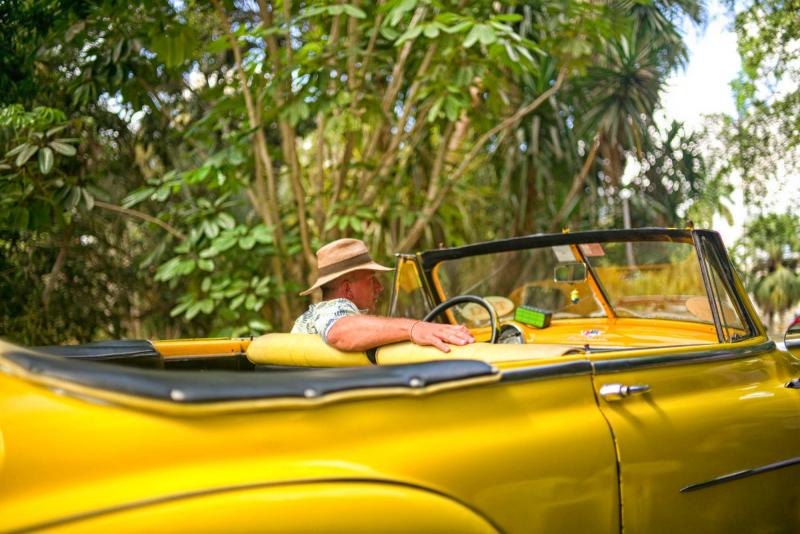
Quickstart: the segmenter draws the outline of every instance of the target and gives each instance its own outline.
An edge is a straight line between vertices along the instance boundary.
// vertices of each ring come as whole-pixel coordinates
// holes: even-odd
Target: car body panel
[[[691,359],[671,362],[668,356],[662,357],[660,363],[632,359],[622,363],[618,356],[596,361],[594,381],[601,409],[612,425],[619,456],[624,528],[637,532],[669,533],[690,530],[708,532],[790,532],[800,525],[800,487],[794,482],[800,469],[797,465],[703,488],[695,487],[725,475],[799,458],[797,437],[800,426],[800,396],[783,386],[790,377],[800,375],[797,361],[778,350],[763,338],[737,346],[722,346]],[[648,385],[648,391],[622,399],[602,399],[601,388],[610,384]]]
[[[0,482],[2,507],[15,513],[0,516],[0,532],[28,528],[69,517],[176,495],[235,486],[353,480],[409,485],[432,492],[486,516],[500,529],[507,532],[592,530],[615,533],[619,527],[614,449],[608,427],[597,409],[588,372],[544,380],[522,379],[437,392],[423,397],[390,397],[342,401],[309,409],[269,409],[243,413],[180,417],[169,414],[91,402],[91,397],[74,398],[12,377],[0,376],[0,426],[5,444],[3,473]],[[392,506],[383,508],[383,518],[393,515]],[[443,513],[441,528],[446,529],[448,515]],[[453,412],[464,414],[454,420]],[[574,438],[578,428],[582,439]]]

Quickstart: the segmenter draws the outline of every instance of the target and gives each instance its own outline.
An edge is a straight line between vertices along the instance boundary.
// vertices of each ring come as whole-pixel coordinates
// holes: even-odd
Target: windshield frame
[[[715,294],[710,289],[702,250],[698,245],[698,237],[705,237],[716,250],[723,261],[723,272],[719,273],[733,290],[732,295],[753,335],[760,336],[766,335],[763,325],[754,316],[754,310],[748,299],[741,297],[744,289],[740,279],[731,265],[729,256],[718,233],[714,231],[704,230],[665,228],[641,228],[637,229],[596,230],[592,231],[568,232],[557,234],[538,234],[479,243],[450,248],[432,249],[417,254],[417,260],[424,280],[422,281],[430,301],[435,305],[442,302],[441,294],[431,289],[436,287],[434,270],[443,261],[487,254],[562,245],[570,245],[579,250],[579,244],[597,243],[651,241],[656,242],[676,242],[691,245],[694,249],[700,263],[699,267],[702,274],[704,288],[713,308],[717,306]],[[589,274],[598,284],[599,298],[604,298],[608,308],[614,310],[598,280],[590,270]],[[719,334],[722,330],[719,317],[715,316],[713,320]],[[581,260],[588,264],[583,257],[581,252]]]

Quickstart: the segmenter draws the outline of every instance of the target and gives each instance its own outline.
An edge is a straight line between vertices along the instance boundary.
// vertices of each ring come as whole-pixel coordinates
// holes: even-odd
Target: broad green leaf
[[[81,198],[81,188],[78,186],[69,187],[69,192],[66,199],[64,206],[68,210],[74,209],[77,205]]]
[[[225,229],[229,230],[235,227],[236,223],[233,217],[227,213],[218,213],[217,220],[217,224],[221,227]]]
[[[206,52],[214,54],[226,51],[230,48],[230,43],[227,37],[224,35],[214,40],[208,45],[204,48]]]
[[[202,305],[200,302],[194,302],[188,309],[185,316],[187,320],[191,320],[201,311]]]
[[[201,224],[203,231],[208,238],[212,239],[216,238],[219,234],[219,228],[216,223],[208,220],[204,220]]]
[[[473,27],[473,23],[468,21],[464,21],[449,27],[446,26],[442,28],[445,32],[450,34],[459,33],[463,32]]]
[[[239,239],[239,247],[244,250],[248,250],[252,249],[255,245],[256,241],[252,236],[246,236]]]
[[[163,264],[159,266],[154,277],[156,281],[167,281],[175,278],[178,274],[181,260],[180,257],[174,257]]]
[[[342,7],[345,13],[350,16],[359,19],[363,19],[367,17],[364,11],[357,7],[349,4],[343,4]]]
[[[417,0],[403,0],[390,11],[387,20],[389,26],[395,26],[400,23],[406,13],[414,9],[417,4]]]
[[[446,116],[449,121],[454,122],[458,120],[461,109],[461,105],[459,101],[455,98],[449,95],[445,98],[445,112]]]
[[[478,41],[480,36],[479,25],[475,25],[470,31],[467,35],[463,43],[464,48],[469,48]]]
[[[218,255],[219,251],[214,245],[203,250],[199,253],[199,257],[205,259],[214,257]]]
[[[234,310],[238,308],[244,301],[247,296],[246,294],[240,294],[232,300],[229,306],[230,308]]]
[[[400,32],[388,26],[382,26],[380,30],[380,34],[386,39],[390,41],[394,41],[400,34]]]
[[[39,151],[38,158],[39,168],[42,174],[49,174],[53,167],[54,159],[54,155],[52,149],[48,147],[44,147]]]
[[[523,16],[519,14],[506,14],[504,15],[498,15],[493,17],[494,20],[505,22],[518,22],[523,20]]]
[[[15,161],[16,166],[18,167],[22,166],[37,152],[38,148],[36,145],[32,145],[26,143],[23,149],[19,152]]]
[[[175,317],[181,314],[192,304],[192,300],[187,300],[181,303],[180,303],[171,310],[170,315],[171,317]]]
[[[261,333],[268,331],[272,329],[272,325],[265,321],[258,319],[254,319],[249,321],[248,325],[251,330]]]
[[[127,208],[131,207],[151,197],[155,191],[155,188],[151,187],[147,187],[142,189],[135,191],[124,198],[121,203],[122,207]]]
[[[51,137],[57,133],[58,133],[64,130],[67,126],[68,125],[60,125],[62,126],[55,127],[48,130],[47,129],[46,135],[47,137]]]
[[[178,274],[185,275],[191,274],[195,270],[197,263],[194,259],[183,259],[179,261],[178,268]]]
[[[479,29],[478,30],[480,42],[485,45],[493,44],[497,39],[496,33],[489,25],[480,24],[475,27]]]
[[[208,292],[211,287],[212,282],[211,278],[207,276],[203,278],[201,285],[201,290],[204,292]]]
[[[17,146],[5,154],[5,157],[8,158],[15,156],[27,148],[29,145],[28,143],[24,143],[22,144]]]
[[[423,26],[417,25],[409,29],[397,40],[395,44],[398,45],[402,44],[407,41],[415,39],[420,35],[423,30]]]
[[[224,233],[214,240],[213,245],[214,249],[220,252],[224,252],[234,246],[237,242],[237,238],[235,234],[229,233]]]
[[[433,122],[437,119],[442,106],[444,103],[444,97],[439,97],[434,103],[429,112],[427,118],[427,122]]]
[[[263,244],[270,244],[273,240],[272,231],[264,225],[259,225],[254,227],[250,233],[250,234],[258,243]]]
[[[167,184],[161,186],[155,191],[154,196],[155,200],[162,202],[166,201],[169,197],[171,193],[171,187]]]
[[[69,144],[58,141],[52,140],[48,144],[51,148],[60,154],[67,156],[73,156],[77,153],[76,148]]]
[[[87,211],[91,211],[94,206],[94,198],[90,192],[85,188],[81,188],[82,197]]]
[[[213,271],[215,266],[213,261],[209,259],[198,259],[197,264],[198,268],[204,271],[211,272]]]
[[[423,32],[425,37],[430,38],[434,38],[438,37],[440,29],[437,23],[432,23],[430,24],[425,24]]]
[[[214,308],[214,304],[211,299],[207,298],[200,301],[200,307],[201,311],[205,314],[211,314]]]

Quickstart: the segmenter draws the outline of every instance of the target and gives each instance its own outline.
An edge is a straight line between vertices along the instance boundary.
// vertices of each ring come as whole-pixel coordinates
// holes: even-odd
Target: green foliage
[[[771,324],[778,315],[793,308],[800,300],[800,218],[790,213],[763,215],[746,225],[743,237],[737,242],[735,250],[739,258],[739,263],[746,266],[745,283]]]
[[[553,229],[550,225],[595,226],[618,212],[619,181],[629,154],[649,163],[641,181],[632,185],[643,202],[632,211],[639,224],[655,211],[666,222],[700,204],[707,176],[692,139],[671,130],[664,141],[651,119],[666,75],[686,57],[675,23],[682,15],[701,20],[699,3],[596,3],[573,0],[549,0],[537,3],[391,1],[353,4],[314,0],[303,3],[229,3],[185,2],[149,1],[130,6],[114,0],[85,4],[53,1],[35,9],[21,2],[8,16],[15,57],[25,57],[24,74],[36,89],[0,111],[2,151],[0,227],[10,269],[18,271],[32,253],[40,259],[25,273],[31,290],[14,295],[5,314],[18,313],[4,328],[35,341],[36,309],[68,319],[40,339],[85,339],[96,336],[246,335],[287,328],[306,303],[295,296],[315,272],[313,249],[334,238],[350,236],[366,239],[377,259],[388,262],[395,252]],[[29,36],[23,32],[35,12],[49,15]],[[720,208],[709,202],[703,214]],[[3,289],[19,281],[1,280]]]
[[[797,175],[800,171],[800,86],[800,3],[796,0],[778,0],[754,1],[744,0],[740,2],[728,2],[736,13],[735,28],[738,39],[738,48],[743,70],[731,85],[738,106],[738,117],[724,121],[731,170],[735,169],[741,175],[745,188],[745,198],[749,205],[762,206],[766,196],[765,183],[782,175]]]

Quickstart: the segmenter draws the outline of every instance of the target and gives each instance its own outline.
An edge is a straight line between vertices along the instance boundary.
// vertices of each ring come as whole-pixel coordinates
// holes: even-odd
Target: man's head
[[[376,305],[379,297],[383,289],[382,285],[378,279],[376,271],[364,269],[352,272],[348,274],[336,279],[322,287],[324,300],[328,300],[336,298],[345,298],[351,301],[360,309],[367,309],[369,313],[374,314],[376,310]]]
[[[322,247],[317,251],[318,269],[318,278],[315,284],[300,294],[305,296],[318,288],[323,287],[323,296],[326,300],[332,298],[347,298],[351,300],[360,308],[365,308],[374,313],[376,299],[382,290],[382,286],[376,277],[377,272],[393,270],[372,261],[367,248],[363,241],[352,239],[339,239]]]

